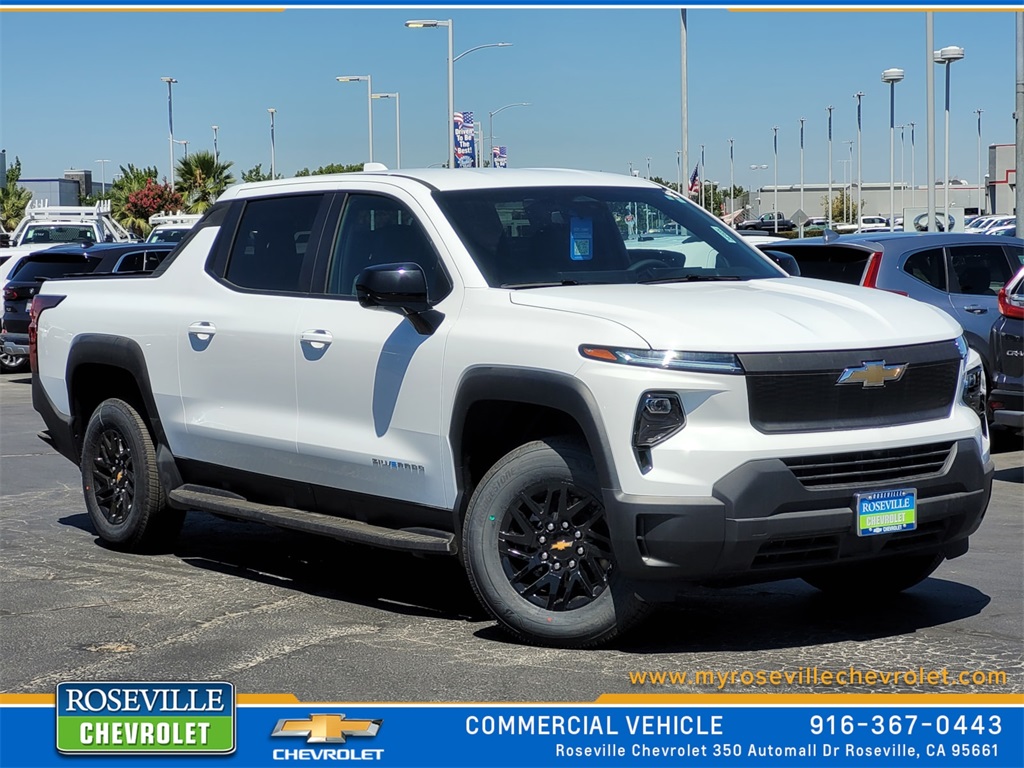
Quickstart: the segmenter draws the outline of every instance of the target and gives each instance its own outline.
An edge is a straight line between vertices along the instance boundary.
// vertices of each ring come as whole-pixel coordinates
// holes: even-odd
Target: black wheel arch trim
[[[449,428],[449,438],[454,466],[457,494],[453,511],[455,530],[459,530],[471,489],[465,488],[462,438],[466,425],[466,418],[472,406],[479,401],[501,401],[546,407],[565,413],[579,425],[591,451],[602,490],[614,490],[620,488],[608,437],[599,416],[600,410],[595,396],[584,383],[572,375],[546,370],[514,366],[491,365],[474,367],[464,372],[456,389]]]
[[[182,484],[182,479],[170,450],[168,440],[156,405],[144,352],[139,344],[130,338],[104,334],[82,334],[74,339],[70,349],[65,371],[65,384],[67,388],[71,413],[71,429],[76,456],[81,457],[81,436],[84,435],[86,423],[81,414],[76,413],[74,392],[76,371],[84,365],[103,365],[124,370],[134,379],[141,397],[144,413],[140,414],[150,427],[157,452],[160,479],[168,491]]]

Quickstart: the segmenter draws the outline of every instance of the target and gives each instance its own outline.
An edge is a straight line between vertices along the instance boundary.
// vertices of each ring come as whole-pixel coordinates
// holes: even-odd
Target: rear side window
[[[1012,262],[1015,259],[1017,264],[1024,265],[1024,247],[1013,245],[1006,246]]]
[[[903,266],[903,271],[909,275],[943,292],[947,292],[947,285],[944,253],[942,248],[921,251],[910,255],[906,260]]]
[[[957,293],[969,295],[988,295],[995,296],[1011,275],[1010,265],[1000,245],[957,245],[949,248],[952,271],[959,287]]]
[[[299,290],[306,243],[324,196],[317,194],[262,199],[248,202],[243,212],[229,256],[225,277],[230,283],[243,288],[279,292],[295,292]]]
[[[25,259],[15,268],[8,279],[19,282],[30,282],[48,278],[61,277],[72,274],[92,273],[101,260],[81,257],[73,259],[53,260]]]
[[[153,271],[161,262],[168,253],[168,251],[159,250],[161,251],[137,251],[124,255],[116,266],[113,272],[144,272]]]
[[[776,243],[772,243],[770,248],[792,254],[798,263],[802,277],[819,279],[855,285],[860,284],[867,264],[871,255],[871,251],[834,245],[827,245],[786,248]]]

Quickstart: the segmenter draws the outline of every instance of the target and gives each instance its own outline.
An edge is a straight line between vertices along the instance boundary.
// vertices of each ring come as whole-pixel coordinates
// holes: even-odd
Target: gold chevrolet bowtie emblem
[[[907,368],[907,364],[898,364],[888,365],[883,361],[864,362],[861,366],[846,368],[842,373],[836,383],[837,385],[852,384],[861,384],[863,388],[872,388],[883,387],[886,383],[897,381],[902,377]]]
[[[560,551],[568,548],[572,546],[572,542],[569,540],[562,540],[558,541],[551,545],[551,549]]]
[[[307,743],[344,743],[347,736],[360,736],[367,737],[376,735],[383,719],[367,720],[348,720],[344,715],[330,714],[313,714],[307,719],[283,719],[279,720],[271,736],[305,736]]]

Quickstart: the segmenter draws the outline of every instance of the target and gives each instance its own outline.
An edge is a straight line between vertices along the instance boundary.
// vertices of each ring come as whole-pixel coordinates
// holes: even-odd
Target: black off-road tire
[[[175,541],[184,520],[184,513],[169,507],[158,475],[154,442],[144,421],[131,405],[121,399],[108,399],[99,405],[91,416],[84,436],[81,463],[84,496],[89,516],[100,538],[115,548],[128,551],[141,551],[168,547]]]
[[[572,438],[551,438],[526,444],[505,455],[485,475],[472,495],[463,529],[463,555],[470,581],[479,600],[504,629],[528,643],[564,647],[586,647],[608,642],[640,620],[649,610],[617,569],[611,549],[605,512],[593,460],[585,445]]]
[[[915,586],[930,576],[945,558],[941,553],[896,556],[874,561],[838,566],[807,573],[802,576],[803,580],[812,586],[828,594],[850,598],[869,598],[884,595],[893,595]]]

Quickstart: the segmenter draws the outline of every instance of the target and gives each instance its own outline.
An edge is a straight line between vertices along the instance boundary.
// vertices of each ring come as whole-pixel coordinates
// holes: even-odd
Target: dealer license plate
[[[855,506],[857,517],[857,532],[859,536],[868,536],[913,530],[917,528],[916,505],[916,489],[908,488],[855,494]]]

